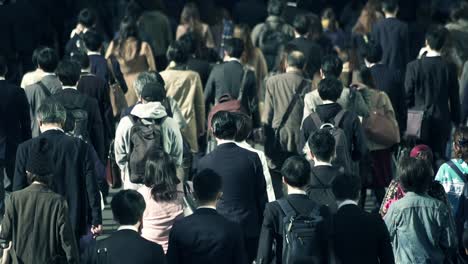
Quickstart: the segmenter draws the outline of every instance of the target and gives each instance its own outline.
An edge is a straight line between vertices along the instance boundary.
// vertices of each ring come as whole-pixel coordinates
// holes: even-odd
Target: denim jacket
[[[447,255],[455,250],[457,246],[457,238],[453,221],[449,216],[450,212],[446,205],[439,201],[427,195],[420,195],[413,192],[408,192],[403,198],[393,203],[386,215],[384,219],[389,231],[392,243],[396,263],[407,264],[426,264],[443,263]]]

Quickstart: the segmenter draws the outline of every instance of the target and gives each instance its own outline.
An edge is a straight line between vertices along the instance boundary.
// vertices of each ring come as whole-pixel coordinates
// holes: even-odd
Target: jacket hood
[[[320,118],[321,118],[322,122],[332,122],[335,117],[342,109],[342,107],[337,103],[333,103],[329,104],[325,104],[317,106],[316,111]]]
[[[150,103],[140,104],[135,105],[135,106],[131,112],[131,114],[143,119],[159,119],[164,117],[167,116],[166,110],[165,109],[160,102],[148,102]]]

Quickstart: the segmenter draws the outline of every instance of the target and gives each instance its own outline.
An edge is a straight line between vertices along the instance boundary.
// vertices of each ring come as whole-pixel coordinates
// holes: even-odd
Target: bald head
[[[297,50],[292,50],[294,51],[289,52],[287,56],[287,67],[291,67],[299,69],[303,69],[305,65],[305,58],[303,53]]]

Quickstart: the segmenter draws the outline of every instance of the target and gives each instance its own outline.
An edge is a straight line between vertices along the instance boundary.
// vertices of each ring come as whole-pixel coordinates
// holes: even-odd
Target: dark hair
[[[307,15],[307,16],[310,22],[309,35],[309,36],[312,40],[316,40],[322,36],[323,32],[323,26],[322,26],[320,18],[316,15],[312,13],[308,14]]]
[[[71,60],[75,61],[76,62],[80,65],[81,69],[86,69],[90,67],[90,61],[88,56],[85,52],[79,51],[81,52],[76,52],[71,55]]]
[[[343,69],[343,63],[341,59],[336,55],[327,55],[322,58],[321,67],[321,69],[323,74],[326,78],[330,77],[334,77],[338,78],[341,74]]]
[[[79,80],[80,79],[81,69],[80,64],[73,60],[64,60],[59,63],[56,70],[56,74],[64,86],[75,86]]]
[[[428,162],[424,160],[408,157],[402,157],[399,162],[398,167],[398,174],[399,180],[405,192],[414,192],[420,194],[425,193],[429,187],[432,181],[433,177],[433,171]]]
[[[365,46],[364,54],[363,54],[365,59],[370,63],[377,63],[381,61],[382,59],[383,53],[381,45],[377,42],[372,40]]]
[[[179,41],[176,41],[169,45],[169,46],[166,53],[168,61],[173,61],[177,64],[184,64],[188,61],[189,55],[187,51],[184,47]]]
[[[319,129],[309,137],[308,142],[309,147],[311,152],[318,160],[328,162],[332,159],[335,151],[335,143],[336,145],[335,139],[328,131]]]
[[[8,70],[7,64],[6,60],[4,56],[0,55],[0,76],[4,77],[6,74]]]
[[[198,48],[196,37],[195,33],[191,32],[187,32],[178,39],[178,42],[181,44],[188,54],[194,54],[197,52]]]
[[[332,8],[326,8],[322,13],[321,19],[328,19],[329,21],[329,26],[328,30],[332,31],[330,32],[335,32],[337,29],[337,24],[336,15]]]
[[[44,71],[48,73],[52,73],[56,70],[59,58],[58,59],[57,53],[53,49],[46,47],[39,51],[37,55],[37,63],[40,68]]]
[[[268,15],[279,16],[281,15],[285,6],[285,4],[283,0],[269,0],[268,2],[267,9]]]
[[[366,67],[364,67],[360,70],[359,74],[359,78],[363,84],[367,86],[369,88],[375,89],[375,83],[373,78],[372,73],[370,69]]]
[[[32,62],[35,67],[38,68],[39,64],[38,66],[38,56],[41,50],[45,48],[45,46],[40,46],[36,48],[35,48],[32,55]]]
[[[170,156],[166,153],[162,151],[156,151],[156,150],[149,153],[145,168],[145,173],[144,182],[145,186],[151,188],[151,194],[153,199],[158,202],[161,201],[171,201],[177,199],[177,186],[181,181],[177,178],[176,167],[174,162]]]
[[[51,98],[46,98],[41,104],[37,111],[37,117],[42,123],[49,124],[64,124],[66,120],[66,110],[63,105],[59,102]]]
[[[398,6],[398,0],[383,0],[381,4],[382,8],[383,11],[386,12],[393,13],[397,10]]]
[[[304,54],[301,51],[297,50],[293,50],[287,54],[287,65],[291,67],[294,67],[300,69],[304,69],[304,68],[306,61]]]
[[[111,207],[114,218],[120,225],[134,225],[140,221],[146,208],[146,204],[144,199],[142,195],[138,192],[134,190],[121,190],[114,196],[111,202]]]
[[[292,156],[287,159],[284,163],[281,169],[281,174],[283,177],[285,182],[289,185],[297,188],[301,188],[306,186],[309,182],[310,177],[311,169],[309,162],[303,157],[299,156]]]
[[[26,178],[28,183],[31,184],[35,181],[39,182],[46,185],[50,187],[51,182],[53,177],[53,174],[49,174],[41,175],[29,172],[30,171],[26,171]]]
[[[319,82],[318,89],[319,96],[320,96],[322,100],[329,100],[335,102],[339,99],[343,90],[343,86],[341,81],[335,77],[327,77]]]
[[[233,38],[225,40],[224,44],[224,48],[227,54],[231,57],[237,58],[240,59],[244,51],[244,44],[242,40],[238,38]]]
[[[219,139],[224,139],[231,140],[235,138],[237,132],[237,128],[236,121],[234,117],[230,112],[224,111],[219,111],[213,115],[212,122],[212,130],[215,137]]]
[[[255,47],[251,38],[251,30],[248,24],[241,24],[240,25],[236,25],[234,31],[234,36],[241,39],[243,41],[244,45],[244,51],[241,60],[243,63],[247,63],[251,61],[254,58],[255,54]],[[238,34],[235,34],[237,30]]]
[[[462,159],[466,161],[468,160],[468,127],[458,127],[455,132],[453,137],[454,145],[454,154],[456,158]]]
[[[448,32],[446,28],[442,26],[438,25],[430,27],[426,34],[426,40],[430,48],[434,50],[439,51],[442,49],[445,44],[448,34]]]
[[[279,54],[280,52],[279,58],[277,62],[276,69],[277,72],[282,73],[286,72],[286,67],[288,54],[294,51],[296,51],[298,50],[297,46],[291,43],[287,43],[284,47],[285,48],[281,48]]]
[[[137,42],[137,54],[140,50],[141,46],[141,40],[139,34],[139,32],[136,21],[133,17],[129,16],[123,18],[121,22],[118,36],[117,40],[116,45],[118,48],[118,54],[119,56],[123,56],[124,45],[125,41],[129,39],[130,38],[135,38]]]
[[[248,138],[252,131],[252,119],[247,115],[243,113],[242,113],[232,112],[234,113],[230,113],[235,117],[236,123],[237,132],[235,136],[234,140],[238,142],[242,142]]]
[[[188,25],[189,32],[194,32],[197,34],[201,35],[202,29],[202,25],[201,23],[199,10],[196,4],[197,3],[190,2],[186,3],[181,13],[180,20],[180,24]]]
[[[88,50],[96,52],[102,47],[103,40],[102,36],[95,31],[94,30],[90,30],[83,34],[83,40],[85,45]]]
[[[359,197],[361,189],[361,181],[360,177],[353,174],[340,174],[333,180],[332,185],[332,191],[337,201],[343,201],[348,199],[353,200],[357,200]]]
[[[81,10],[78,16],[78,23],[81,24],[87,28],[91,28],[96,24],[97,18],[95,12],[91,9],[86,8],[82,10]]]
[[[196,174],[193,179],[193,184],[194,194],[199,203],[201,204],[214,201],[216,200],[217,196],[222,190],[222,178],[215,172],[209,169],[204,169]]]
[[[134,1],[130,1],[127,5],[125,9],[125,16],[127,16],[131,17],[136,20],[138,20],[142,14],[143,13],[143,9],[142,8],[139,4]]]
[[[451,15],[451,20],[455,22],[460,19],[468,19],[468,3],[464,2],[461,2],[452,10]]]
[[[301,35],[304,35],[308,33],[310,28],[310,19],[304,14],[297,14],[294,19],[293,24],[294,29]]]

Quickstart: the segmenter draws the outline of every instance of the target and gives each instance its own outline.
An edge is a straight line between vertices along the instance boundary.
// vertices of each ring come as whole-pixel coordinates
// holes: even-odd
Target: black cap
[[[26,165],[26,171],[30,172],[30,173],[43,176],[51,174],[53,171],[52,167],[53,165],[52,160],[49,153],[49,145],[47,139],[43,138],[38,139],[40,140],[33,140],[30,151],[29,158]]]
[[[164,85],[158,82],[152,82],[145,85],[144,86],[141,93],[141,98],[149,102],[162,102],[166,97],[166,91]]]

